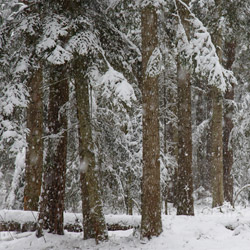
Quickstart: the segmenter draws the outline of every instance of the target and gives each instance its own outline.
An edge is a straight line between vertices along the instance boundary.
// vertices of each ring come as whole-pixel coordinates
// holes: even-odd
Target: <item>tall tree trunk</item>
[[[86,239],[95,237],[96,242],[108,239],[107,229],[103,212],[103,206],[101,198],[101,193],[98,178],[98,169],[97,169],[94,151],[94,145],[92,135],[90,101],[90,94],[88,82],[86,75],[86,71],[87,67],[86,62],[87,58],[77,58],[75,62],[74,73],[77,107],[77,111],[79,123],[80,139],[80,146],[81,144],[80,153],[81,168],[82,172],[81,174],[82,194],[82,209],[84,221],[84,238]]]
[[[220,91],[217,87],[212,87],[213,112],[212,116],[211,131],[212,144],[211,147],[212,152],[211,156],[212,170],[212,194],[213,200],[212,207],[220,206],[222,205],[224,201],[223,184],[223,154],[222,131],[222,111],[223,113],[222,106],[222,95]]]
[[[208,123],[208,127],[206,137],[206,162],[205,167],[207,171],[208,176],[207,174],[206,182],[205,182],[208,187],[208,189],[212,194],[212,170],[211,166],[212,148],[212,132],[211,128],[212,118],[212,101],[211,103],[212,97],[212,91],[210,86],[209,85],[206,89],[207,94],[206,99],[206,117],[209,121]]]
[[[187,69],[178,60],[177,65],[178,96],[178,159],[177,182],[177,215],[194,215],[193,198],[193,188],[192,165],[192,137],[191,114],[191,94],[190,75]]]
[[[224,110],[224,116],[223,139],[223,153],[224,183],[224,196],[225,200],[233,204],[233,179],[231,171],[232,170],[233,162],[233,153],[232,148],[229,147],[229,141],[231,132],[233,128],[233,124],[232,117],[234,109],[233,104],[230,102],[233,102],[234,98],[234,86],[233,84],[232,88],[227,90],[224,97],[225,99],[226,104]],[[225,55],[227,60],[225,66],[226,69],[231,70],[232,68],[233,63],[235,59],[236,42],[232,41],[234,42],[226,42],[225,47]]]
[[[157,18],[156,9],[150,4],[142,9],[141,21],[142,21],[141,27],[142,37],[142,93],[143,119],[143,165],[142,188],[142,209],[141,232],[141,237],[146,237],[150,238],[153,236],[157,236],[162,232],[161,211],[160,182],[160,151],[159,128],[159,109],[158,76],[150,76],[147,72],[148,63],[151,55],[158,46],[157,29]]]
[[[212,170],[212,196],[213,198],[212,207],[221,206],[224,201],[223,178],[223,125],[222,121],[223,117],[223,100],[221,91],[216,87],[212,87],[212,109],[213,111],[211,125],[211,138],[212,142],[211,148],[212,152],[211,156]],[[218,26],[214,32],[212,37],[214,43],[216,47],[216,51],[219,58],[220,62],[222,62],[222,31],[220,25],[221,12],[222,4],[221,0],[217,0],[215,1],[217,8],[216,13],[219,19],[217,20]]]
[[[192,165],[192,140],[191,105],[191,87],[189,67],[186,63],[184,58],[180,58],[180,55],[178,55],[177,62],[177,74],[178,96],[178,159],[177,182],[177,215],[194,215],[193,196],[193,188]],[[190,30],[188,21],[187,21],[189,13],[180,1],[176,2],[182,25],[189,41],[190,38]],[[185,0],[184,3],[188,5],[190,0]]]
[[[29,133],[27,137],[27,142],[28,146],[26,150],[26,158],[25,177],[24,200],[24,210],[28,210],[37,211],[38,209],[39,198],[41,189],[42,176],[43,166],[43,141],[42,137],[43,133],[43,113],[42,90],[42,70],[41,68],[35,71],[31,79],[29,80],[28,85],[30,96],[30,101],[27,110],[27,128],[29,129]]]
[[[44,225],[48,226],[49,231],[60,235],[64,235],[63,222],[65,186],[66,168],[67,144],[67,124],[66,105],[69,93],[68,87],[67,69],[66,65],[50,65],[48,81],[49,79],[49,94],[48,117],[48,149],[45,161],[44,172],[43,191],[42,195],[43,199],[40,205],[40,210],[39,219],[40,223],[38,232],[38,236],[42,236],[39,233]]]

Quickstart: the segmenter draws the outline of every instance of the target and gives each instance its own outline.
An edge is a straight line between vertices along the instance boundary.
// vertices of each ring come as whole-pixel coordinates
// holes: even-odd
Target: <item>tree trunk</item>
[[[205,182],[208,187],[208,189],[212,194],[212,169],[211,165],[212,149],[212,130],[211,126],[212,120],[212,91],[210,86],[209,85],[206,89],[207,94],[206,99],[206,115],[208,120],[209,120],[207,132],[206,137],[206,162],[205,166],[208,174]]]
[[[26,158],[25,177],[24,200],[24,210],[28,210],[37,211],[38,209],[39,198],[41,189],[42,176],[43,166],[43,138],[42,140],[43,132],[43,113],[42,90],[42,70],[40,67],[33,75],[28,84],[29,91],[30,95],[30,101],[27,110],[27,128],[29,129],[29,133],[27,137],[27,142],[28,146],[26,150]]]
[[[178,55],[177,62],[177,74],[178,96],[178,158],[177,181],[177,215],[194,215],[193,196],[193,187],[192,164],[192,136],[191,113],[191,88],[189,67],[185,61],[185,59]],[[182,25],[189,41],[190,38],[190,29],[188,21],[187,21],[189,13],[180,1],[176,2]],[[190,0],[185,0],[184,3],[188,5]]]
[[[213,112],[212,118],[211,131],[212,143],[211,148],[212,152],[211,156],[212,172],[212,194],[213,200],[212,207],[220,206],[222,205],[224,201],[223,186],[223,154],[222,131],[222,95],[220,91],[217,87],[212,87]]]
[[[90,210],[91,212],[89,201],[89,196],[88,187],[86,179],[86,175],[85,173],[81,173],[80,176],[81,185],[82,197],[82,209],[83,221],[83,225],[84,239],[87,240],[85,239],[95,238],[96,236],[95,231],[94,224],[92,220]]]
[[[222,121],[223,117],[223,101],[221,91],[216,87],[212,87],[212,109],[213,111],[211,125],[211,138],[212,142],[211,147],[212,178],[212,196],[213,198],[212,207],[221,206],[224,201],[223,178],[223,125]],[[217,16],[219,20],[217,20],[218,26],[214,32],[212,37],[215,45],[217,54],[219,58],[220,62],[222,62],[222,31],[219,25],[221,16],[222,4],[222,0],[217,0],[215,1],[217,8]]]
[[[141,28],[142,36],[142,93],[143,121],[143,165],[142,188],[142,209],[141,232],[141,237],[151,238],[153,236],[157,236],[162,232],[161,211],[160,182],[160,151],[159,128],[159,104],[158,81],[158,76],[148,76],[147,71],[148,63],[151,55],[158,45],[157,30],[157,16],[155,8],[150,4],[143,8],[141,18],[142,24]]]
[[[67,144],[67,117],[65,109],[69,94],[68,89],[67,69],[66,65],[50,65],[49,74],[49,94],[48,117],[48,149],[45,161],[44,173],[43,194],[42,193],[43,200],[40,205],[39,221],[41,221],[40,230],[44,225],[48,226],[49,231],[60,235],[64,235],[63,222],[65,186],[66,168]]]
[[[187,69],[178,60],[177,65],[178,96],[178,159],[177,182],[177,215],[194,215],[193,198],[193,188],[192,165],[192,138],[191,115],[191,94],[190,75]]]
[[[234,84],[231,89],[227,90],[224,97],[225,99],[224,117],[223,138],[223,153],[224,183],[224,196],[226,201],[230,202],[230,204],[233,204],[233,177],[231,172],[233,164],[233,153],[232,148],[229,147],[229,141],[231,132],[233,128],[233,124],[232,117],[234,109],[233,104],[229,102],[233,102],[234,98]],[[235,57],[236,42],[227,42],[225,45],[226,55],[227,61],[225,65],[225,69],[231,70]]]
[[[90,101],[90,96],[89,87],[86,75],[85,75],[87,66],[86,63],[86,58],[80,58],[75,61],[74,73],[77,107],[77,111],[79,123],[80,139],[80,155],[82,190],[82,209],[84,221],[84,239],[92,238],[95,237],[96,241],[102,241],[107,239],[108,237],[107,229],[102,208],[103,206],[101,198],[101,193],[98,178],[98,169],[97,169],[94,151],[94,145],[92,135]],[[80,67],[81,64],[83,68]]]
[[[127,172],[127,176],[126,191],[126,207],[127,215],[133,215],[133,201],[131,189],[132,187],[132,174],[130,170]]]

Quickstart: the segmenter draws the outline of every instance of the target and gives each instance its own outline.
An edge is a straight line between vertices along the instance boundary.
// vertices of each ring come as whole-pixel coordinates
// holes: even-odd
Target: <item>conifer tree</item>
[[[32,74],[33,75],[28,83],[29,87],[30,100],[28,105],[27,112],[27,127],[29,130],[27,137],[26,161],[25,172],[25,177],[24,200],[24,210],[30,210],[37,211],[41,187],[43,166],[43,138],[42,140],[43,132],[43,113],[42,90],[42,75],[43,73],[41,68]]]
[[[98,170],[95,157],[94,148],[94,144],[92,136],[92,126],[90,100],[91,99],[90,94],[88,80],[86,76],[87,68],[87,56],[78,56],[75,60],[73,73],[74,72],[73,78],[75,83],[76,96],[77,110],[77,114],[79,122],[80,150],[79,148],[80,156],[80,163],[82,195],[82,209],[84,224],[84,239],[95,238],[96,242],[108,239],[107,230],[102,206],[101,193],[98,177]]]
[[[41,231],[43,227],[48,227],[49,231],[60,235],[64,235],[64,224],[63,226],[64,219],[63,215],[64,209],[65,182],[66,174],[67,141],[67,125],[66,104],[68,100],[68,85],[67,68],[66,63],[62,65],[49,65],[48,75],[49,87],[48,123],[47,145],[48,149],[46,153],[43,182],[43,190],[41,203],[40,206],[39,223],[40,223],[37,235],[41,236],[42,232]]]
[[[159,123],[158,76],[153,67],[153,63],[156,58],[156,54],[158,50],[157,17],[156,8],[151,4],[146,4],[142,10],[141,16],[142,52],[142,96],[143,118],[142,116],[143,124],[143,165],[142,188],[142,209],[141,232],[141,236],[149,238],[153,236],[157,236],[162,232],[161,211],[160,184],[160,151],[159,128]]]
[[[192,138],[191,115],[191,90],[190,71],[189,67],[188,62],[185,61],[185,56],[181,55],[181,48],[179,48],[179,54],[177,60],[177,74],[178,96],[178,158],[177,181],[177,215],[194,215],[193,198],[192,193],[193,195],[192,158]],[[180,0],[176,2],[181,22],[188,40],[190,40],[190,25],[187,20],[189,13],[187,9],[183,5]],[[188,6],[189,0],[184,1]]]
[[[212,174],[212,194],[213,200],[212,207],[221,206],[224,201],[223,178],[223,126],[222,122],[223,116],[223,98],[221,90],[215,86],[212,86],[212,108],[213,114],[212,112],[211,129],[211,152]],[[215,45],[217,54],[220,61],[222,64],[222,29],[220,19],[221,21],[222,1],[220,0],[215,0],[216,8],[216,15],[218,18],[217,23],[217,27],[213,34],[212,38]]]
[[[224,191],[224,195],[225,201],[229,202],[233,205],[233,181],[232,170],[234,159],[232,146],[230,146],[230,141],[231,133],[234,127],[233,120],[234,107],[233,103],[234,99],[234,83],[231,88],[227,90],[224,96],[224,109],[223,116],[224,120],[223,131],[223,171]],[[232,71],[232,66],[234,62],[235,58],[236,48],[236,41],[225,42],[224,48],[226,60],[225,68]]]

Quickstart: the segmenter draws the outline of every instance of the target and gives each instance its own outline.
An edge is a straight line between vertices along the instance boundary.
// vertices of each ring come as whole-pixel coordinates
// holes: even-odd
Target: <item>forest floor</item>
[[[95,250],[99,249],[104,250],[130,250],[134,249],[149,250],[240,250],[250,250],[250,207],[238,207],[234,210],[227,206],[217,209],[213,209],[206,207],[200,208],[195,210],[196,216],[175,216],[174,210],[170,211],[170,215],[162,215],[163,227],[163,232],[159,237],[155,237],[149,241],[139,239],[139,233],[132,229],[124,231],[109,231],[109,241],[96,245],[95,240],[82,240],[82,233],[74,233],[65,231],[65,235],[61,236],[45,233],[45,238],[36,238],[35,232],[16,233],[12,232],[0,232],[0,250],[8,249],[13,250],[67,250],[88,249]],[[132,216],[137,220],[139,216]]]

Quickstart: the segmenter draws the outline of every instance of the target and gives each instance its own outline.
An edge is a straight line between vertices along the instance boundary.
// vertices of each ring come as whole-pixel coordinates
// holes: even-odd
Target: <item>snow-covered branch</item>
[[[150,76],[148,77],[153,77],[157,76],[162,72],[163,68],[162,59],[162,55],[160,49],[157,47],[152,53],[152,54],[149,59],[148,62],[146,71],[146,75]]]
[[[184,18],[179,14],[180,26],[179,34],[182,36],[182,42],[180,50],[184,52],[186,56],[189,60],[195,60],[195,72],[202,75],[208,77],[208,83],[217,87],[223,92],[230,88],[232,83],[236,84],[237,80],[236,79],[231,71],[227,70],[223,67],[217,54],[216,49],[212,41],[211,36],[201,21],[192,13],[187,5],[183,1],[179,0],[188,15],[188,19],[184,20],[189,22],[191,32],[189,40],[186,34],[185,25],[182,25]]]

